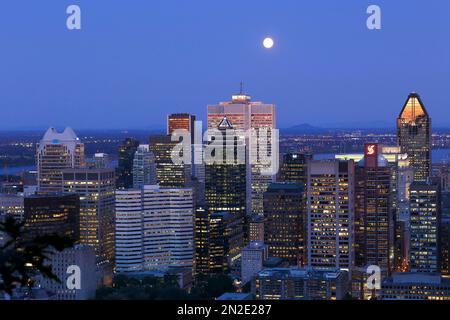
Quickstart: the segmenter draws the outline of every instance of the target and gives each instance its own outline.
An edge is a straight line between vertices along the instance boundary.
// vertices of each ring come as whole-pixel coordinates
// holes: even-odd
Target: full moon
[[[263,40],[263,45],[266,49],[270,49],[272,48],[274,44],[274,40],[272,38],[268,37]]]

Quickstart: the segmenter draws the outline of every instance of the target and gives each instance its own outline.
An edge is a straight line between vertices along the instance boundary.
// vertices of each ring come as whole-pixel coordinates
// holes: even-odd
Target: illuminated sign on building
[[[365,157],[365,166],[368,167],[376,167],[378,164],[378,144],[372,143],[368,144],[365,144],[365,153],[364,151]]]

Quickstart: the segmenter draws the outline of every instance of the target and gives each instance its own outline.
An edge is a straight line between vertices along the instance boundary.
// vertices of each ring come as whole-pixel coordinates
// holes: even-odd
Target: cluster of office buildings
[[[109,283],[113,273],[135,276],[176,271],[177,275],[226,274],[235,280],[237,292],[249,283],[255,299],[342,299],[352,297],[358,299],[450,299],[449,262],[450,215],[444,200],[450,197],[447,174],[432,173],[431,152],[431,120],[420,97],[414,93],[409,96],[397,120],[398,146],[386,146],[376,143],[367,143],[360,154],[341,154],[332,159],[318,160],[312,154],[293,152],[278,154],[276,135],[276,114],[274,105],[253,101],[241,91],[229,101],[208,106],[207,141],[203,142],[195,136],[204,134],[195,125],[195,116],[188,114],[174,114],[167,117],[167,135],[152,136],[143,144],[132,138],[126,139],[118,149],[118,168],[110,169],[108,155],[99,153],[87,164],[83,144],[70,127],[60,133],[50,127],[37,147],[37,184],[35,193],[23,196],[11,195],[0,197],[0,212],[24,221],[28,234],[56,233],[72,237],[78,246],[54,257],[62,277],[65,265],[83,264],[89,284],[82,294],[42,280],[41,286],[61,299],[93,298],[96,286]],[[204,153],[212,143],[224,147],[215,151],[215,161],[173,163],[173,150],[180,141],[174,141],[173,134],[179,130],[188,132],[192,148],[181,152]],[[368,283],[370,265],[379,267],[381,286],[372,289]],[[270,155],[271,163],[258,155],[263,152]],[[279,171],[266,170],[279,162]],[[243,161],[238,161],[238,150],[244,151]]]

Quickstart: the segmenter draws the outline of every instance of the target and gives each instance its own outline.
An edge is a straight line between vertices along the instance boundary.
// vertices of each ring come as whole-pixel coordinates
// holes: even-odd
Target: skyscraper
[[[144,186],[140,189],[116,190],[116,272],[131,272],[151,270],[166,270],[170,267],[193,267],[194,251],[194,227],[193,194],[192,189],[163,189],[158,186]]]
[[[200,205],[195,208],[195,224],[194,228],[195,248],[195,257],[194,262],[195,268],[195,274],[207,274],[209,271],[209,229],[210,231],[209,222],[209,215],[206,209]]]
[[[119,154],[118,165],[116,173],[116,189],[127,189],[133,187],[133,174],[132,172],[133,168],[133,164],[135,153],[139,145],[139,141],[135,139],[131,138],[126,138],[123,142],[119,147],[118,152]]]
[[[49,128],[37,146],[37,153],[38,189],[40,193],[50,193],[61,192],[62,188],[62,170],[68,168],[79,168],[85,166],[84,149],[84,145],[76,135],[74,131],[70,128],[66,128],[62,133],[58,133],[54,128]]]
[[[168,115],[167,120],[167,135],[172,135],[172,133],[176,130],[185,130],[191,133],[191,143],[194,143],[194,130],[195,116],[190,114],[184,113],[174,113],[176,114],[172,114]]]
[[[379,156],[383,156],[391,170],[391,195],[390,199],[392,208],[394,212],[394,268],[398,271],[405,271],[408,269],[409,235],[409,211],[410,207],[409,196],[409,189],[414,177],[414,171],[409,165],[409,160],[407,154],[401,153],[400,146],[386,146],[378,145],[377,149]],[[351,160],[357,162],[364,161],[365,153],[359,154],[346,154],[336,155],[336,159],[345,160]],[[365,268],[359,268],[363,270],[365,274]]]
[[[248,230],[246,222],[247,188],[246,180],[245,147],[242,140],[238,138],[235,139],[236,133],[231,122],[229,122],[225,116],[214,132],[214,136],[210,134],[208,138],[214,141],[217,149],[212,152],[217,159],[206,161],[205,174],[205,207],[207,211],[209,232],[208,245],[208,255],[210,259],[209,268],[210,272],[222,272],[229,271],[235,262],[237,253],[245,244]],[[221,239],[221,233],[227,232],[227,239]],[[221,252],[228,256],[220,259]],[[243,159],[239,158],[239,153],[243,154]]]
[[[209,215],[209,234],[208,245],[209,267],[208,272],[217,274],[233,272],[241,255],[241,251],[244,245],[244,238],[242,224],[242,218],[233,214],[226,212],[217,212]]]
[[[244,217],[246,213],[247,185],[246,164],[238,158],[238,153],[246,151],[243,141],[239,139],[235,139],[236,132],[234,130],[233,124],[225,117],[218,127],[219,129],[214,137],[217,147],[222,149],[221,158],[219,152],[217,152],[217,161],[211,161],[206,163],[205,172],[205,194],[206,208],[210,214],[226,211],[237,216]],[[232,145],[232,149],[227,147]]]
[[[307,162],[312,159],[312,155],[303,153],[288,153],[283,155],[282,160],[280,166],[280,181],[285,182],[291,182],[303,184],[306,187],[307,173]]]
[[[411,167],[414,169],[414,181],[426,181],[431,174],[431,119],[429,116],[427,111],[418,94],[412,92],[409,96],[397,120],[397,132],[399,144],[402,152],[407,154],[409,158]]]
[[[353,161],[341,161],[337,160],[323,161],[317,161],[313,160],[308,163],[307,194],[307,206],[308,232],[307,239],[308,265],[320,268],[341,268],[350,272],[353,265],[353,250],[354,196],[355,170]]]
[[[440,224],[440,256],[441,264],[440,262],[441,271],[442,275],[446,276],[450,276],[450,191],[446,191],[442,193],[442,212]]]
[[[441,212],[441,204],[440,185],[428,182],[415,182],[411,185],[410,192],[410,227],[411,231],[410,258],[410,272],[440,272],[439,259],[439,239]]]
[[[134,157],[133,164],[133,171],[132,169],[133,177],[133,188],[139,188],[145,185],[156,185],[156,168],[155,157],[153,153],[149,149],[149,145],[139,145]]]
[[[79,241],[80,229],[79,214],[80,216],[80,202],[78,194],[56,193],[51,194],[29,196],[24,199],[24,218],[26,234],[27,237],[55,234],[68,237],[77,242]]]
[[[241,131],[240,135],[245,139],[245,143],[247,147],[247,191],[248,201],[247,208],[249,214],[251,212],[263,215],[263,195],[270,183],[274,182],[276,173],[273,172],[273,166],[278,166],[278,143],[274,129],[276,128],[275,106],[272,104],[265,104],[261,102],[255,102],[251,101],[251,97],[243,93],[242,88],[240,93],[232,96],[232,100],[228,102],[222,102],[217,105],[208,105],[208,130],[215,129],[219,127],[225,117],[233,125],[233,129]],[[248,131],[253,128],[253,132]],[[267,155],[271,156],[270,160]],[[275,146],[274,150],[271,149]]]
[[[69,193],[75,193],[79,195],[80,199],[80,243],[84,245],[88,245],[93,247],[97,256],[112,262],[114,257],[114,192],[115,190],[114,169],[65,169],[63,172],[63,191]]]
[[[171,136],[167,135],[156,135],[149,138],[149,150],[155,155],[156,171],[156,180],[159,185],[164,188],[182,188],[191,186],[192,164],[181,164],[175,163],[172,159],[172,151],[179,142],[176,141],[172,141]]]
[[[303,266],[305,259],[305,241],[306,213],[303,206],[304,187],[300,184],[292,183],[272,183],[264,194],[264,216],[265,220],[264,227],[264,242],[268,245],[270,254],[276,257],[288,260],[291,265],[299,266]]]
[[[355,199],[355,267],[366,267],[372,265],[376,265],[380,267],[385,276],[389,275],[392,266],[392,262],[390,257],[393,250],[394,232],[394,213],[391,203],[391,170],[386,159],[379,152],[379,148],[378,144],[365,144],[365,157],[356,166]]]

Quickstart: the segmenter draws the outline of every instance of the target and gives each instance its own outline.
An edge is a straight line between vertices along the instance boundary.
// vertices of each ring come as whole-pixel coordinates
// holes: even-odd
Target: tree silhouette
[[[52,266],[46,263],[55,251],[62,251],[67,248],[72,247],[74,243],[72,239],[55,234],[45,235],[39,235],[31,238],[26,236],[24,232],[24,223],[16,221],[13,217],[7,217],[4,222],[0,222],[0,233],[2,233],[5,239],[4,244],[0,246],[0,291],[11,295],[14,289],[20,287],[30,286],[33,282],[32,277],[39,273],[45,277],[60,282],[56,275],[52,271]]]

